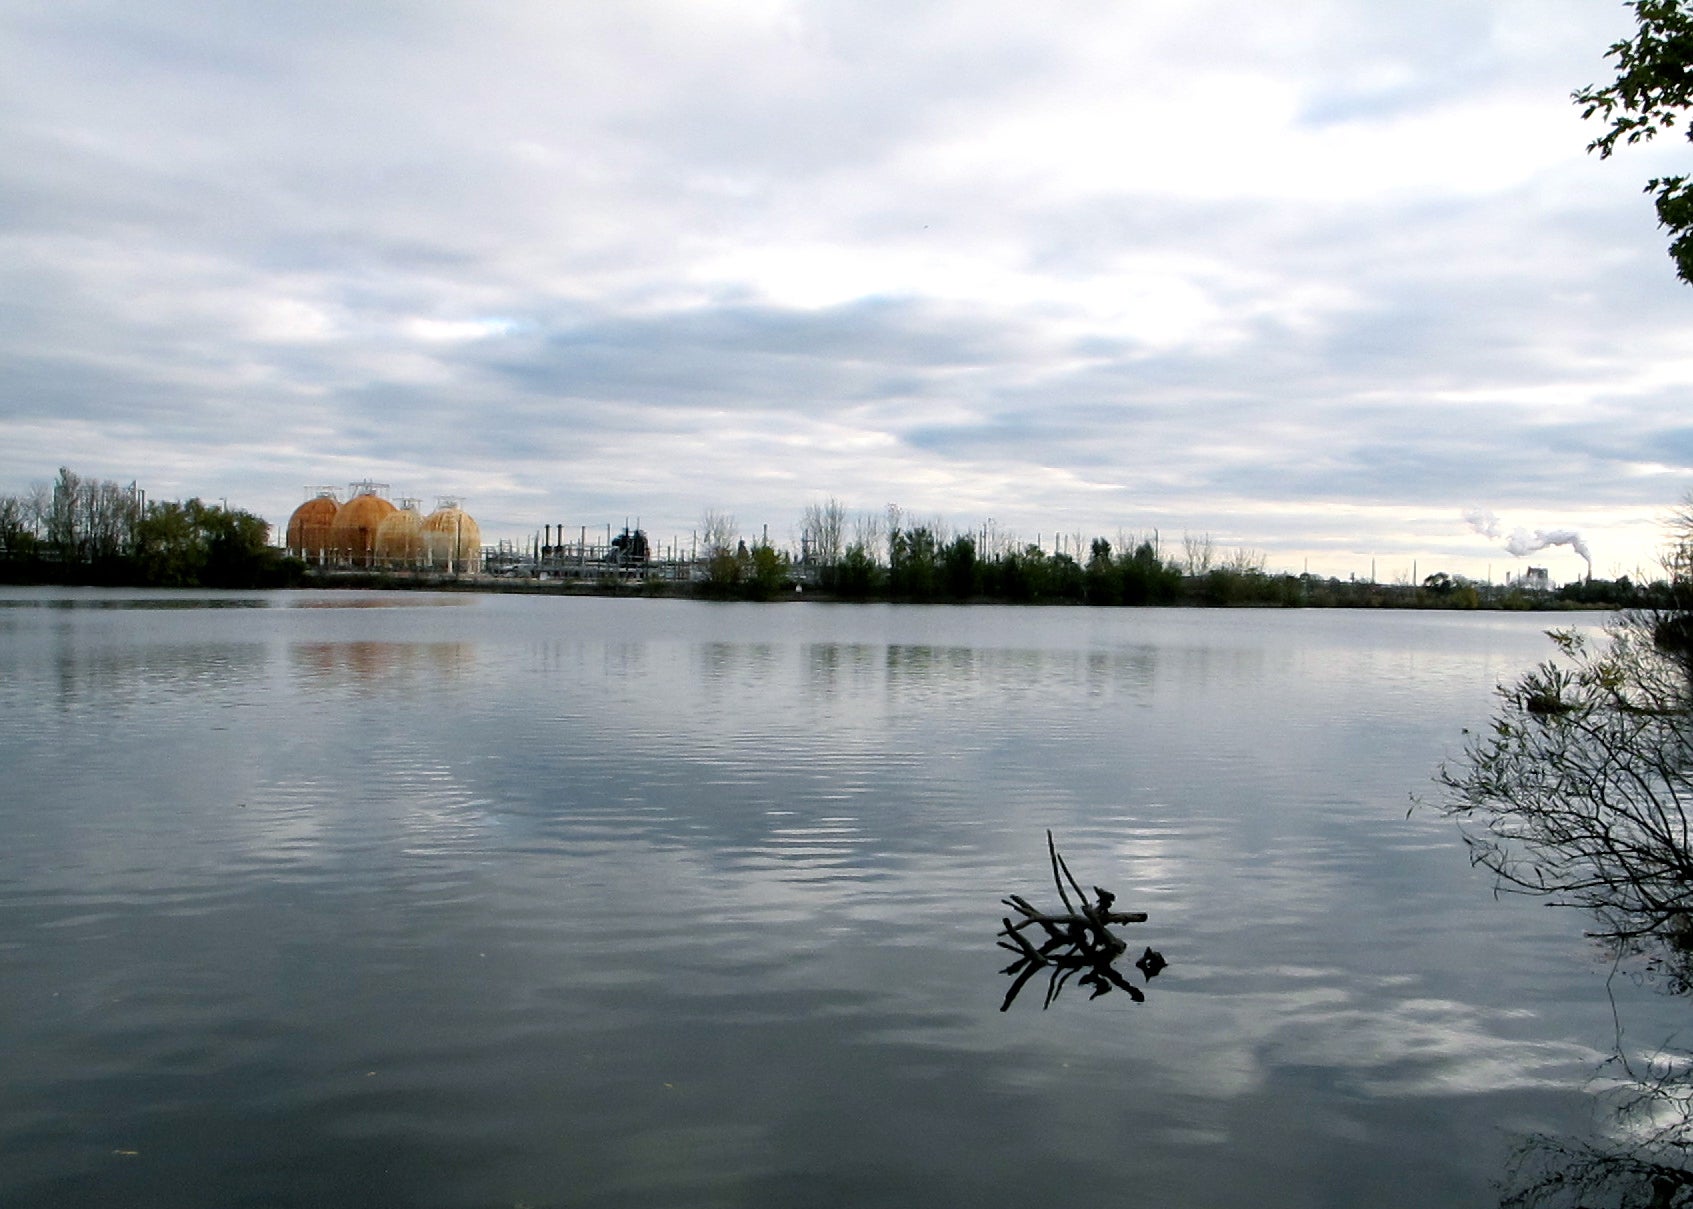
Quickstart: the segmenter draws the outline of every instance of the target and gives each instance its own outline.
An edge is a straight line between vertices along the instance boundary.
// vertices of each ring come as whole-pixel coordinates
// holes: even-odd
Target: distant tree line
[[[850,514],[838,500],[807,505],[801,519],[797,553],[774,546],[766,532],[748,542],[727,513],[707,512],[702,520],[695,557],[702,574],[694,589],[710,597],[766,600],[810,589],[841,600],[928,603],[992,602],[1042,604],[1499,609],[1570,607],[1648,608],[1661,605],[1667,584],[1591,579],[1565,585],[1555,595],[1435,573],[1418,584],[1389,584],[1268,572],[1262,551],[1218,549],[1210,536],[1183,535],[1178,549],[1167,549],[1156,535],[1061,539],[1054,549],[1018,540],[988,524],[961,533],[890,506],[881,513]],[[18,495],[0,495],[0,581],[180,587],[272,587],[296,585],[308,574],[304,565],[269,544],[269,525],[255,514],[201,501],[148,501],[136,485],[90,479],[62,467],[56,479]]]
[[[987,524],[967,532],[950,532],[941,522],[917,520],[895,505],[880,513],[851,514],[837,500],[808,505],[802,514],[797,561],[770,550],[766,540],[729,560],[735,538],[732,518],[709,513],[706,528],[727,572],[735,567],[740,578],[710,576],[723,594],[769,597],[798,579],[841,599],[939,603],[976,601],[1045,604],[1508,609],[1559,607],[1641,607],[1668,591],[1666,584],[1636,585],[1624,577],[1614,581],[1589,579],[1565,586],[1555,596],[1514,585],[1494,585],[1438,572],[1422,582],[1391,584],[1269,572],[1265,554],[1244,547],[1221,551],[1209,535],[1183,535],[1178,549],[1167,548],[1156,535],[1064,539],[1059,550],[1016,540]],[[752,574],[755,562],[765,570],[762,577]]]
[[[171,587],[276,587],[298,582],[304,568],[269,545],[269,526],[262,518],[242,510],[207,504],[195,497],[186,501],[147,501],[137,486],[86,478],[64,467],[52,483],[37,484],[22,495],[0,495],[0,577],[7,581]]]

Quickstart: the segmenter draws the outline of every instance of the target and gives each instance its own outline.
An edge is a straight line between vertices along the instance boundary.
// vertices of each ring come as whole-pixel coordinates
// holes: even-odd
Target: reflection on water
[[[402,609],[458,607],[475,608],[477,603],[472,596],[460,594],[418,593],[407,592],[383,593],[329,590],[316,593],[290,594],[288,599],[275,602],[285,607],[307,609]]]
[[[462,675],[475,661],[475,647],[469,643],[429,642],[348,641],[344,642],[291,642],[287,649],[290,669],[303,680],[321,685],[339,682],[369,687],[397,677],[440,676],[450,681]]]
[[[1684,805],[1693,789],[1689,774],[1690,669],[1682,647],[1661,643],[1667,622],[1652,613],[1621,618],[1600,648],[1573,634],[1552,632],[1559,656],[1501,688],[1496,716],[1439,777],[1447,793],[1442,809],[1461,820],[1472,863],[1493,875],[1500,888],[1583,909],[1592,936],[1613,955],[1613,982],[1627,972],[1674,997],[1690,991],[1693,842]],[[1614,1054],[1608,1062],[1604,1141],[1578,1142],[1541,1134],[1523,1148],[1514,1167],[1510,1203],[1525,1205],[1680,1205],[1693,1196],[1693,1084],[1687,1054],[1672,1049],[1674,1038],[1648,1059],[1635,1059],[1619,1010]]]
[[[231,595],[212,599],[191,595],[176,597],[165,595],[155,596],[95,595],[65,597],[42,595],[19,598],[0,598],[0,609],[41,608],[60,610],[90,609],[119,610],[202,610],[210,608],[268,608],[272,603],[269,599]]]
[[[1590,1209],[1613,1206],[1619,1209],[1670,1209],[1693,1204],[1693,1053],[1664,1050],[1646,1060],[1646,1069],[1639,1074],[1621,1053],[1613,1061],[1621,1079],[1600,1093],[1605,1130],[1595,1141],[1541,1134],[1526,1141],[1513,1157],[1500,1204],[1508,1206]]]
[[[1515,1136],[1574,1134],[1589,1108],[1581,1081],[1610,1045],[1611,1012],[1576,920],[1490,897],[1444,821],[1404,813],[1462,724],[1486,716],[1491,688],[1544,655],[1537,618],[694,605],[687,602],[371,594],[380,607],[305,607],[316,595],[275,594],[250,609],[11,608],[0,624],[0,1039],[0,1205],[230,1205],[957,1206],[1123,1200],[1187,1206],[1491,1205]],[[1040,862],[1047,829],[1075,862],[1071,899],[1095,877],[1152,920],[1168,965],[1151,994],[1131,943],[1112,968],[1131,986],[1086,1003],[1077,969],[1053,1011],[998,1011],[1007,984],[985,910],[1010,890],[1040,911],[1063,907]],[[1624,1008],[1649,1020],[1661,1001],[1624,985]]]
[[[476,606],[473,596],[451,593],[381,593],[336,590],[244,593],[237,591],[208,592],[196,589],[23,588],[7,588],[0,596],[0,609],[107,610],[186,610],[295,608],[318,609],[404,609]]]
[[[62,710],[86,708],[104,711],[161,703],[179,697],[250,683],[265,675],[265,648],[259,643],[209,643],[189,651],[134,645],[92,645],[79,641],[73,633],[57,630],[52,651],[53,698]]]
[[[1050,1009],[1072,977],[1080,973],[1077,985],[1090,989],[1090,998],[1099,998],[1117,988],[1138,1003],[1146,1001],[1144,991],[1127,980],[1117,966],[1130,947],[1113,929],[1119,926],[1146,922],[1147,913],[1115,910],[1116,894],[1094,885],[1091,895],[1075,879],[1048,830],[1047,847],[1053,882],[1063,909],[1038,909],[1020,895],[1010,894],[1001,901],[1019,918],[1004,917],[997,945],[1015,955],[1015,960],[1000,973],[1014,978],[999,1009],[1006,1012],[1029,981],[1042,972],[1049,976],[1043,1007]],[[1168,965],[1162,955],[1147,946],[1133,964],[1148,983]]]

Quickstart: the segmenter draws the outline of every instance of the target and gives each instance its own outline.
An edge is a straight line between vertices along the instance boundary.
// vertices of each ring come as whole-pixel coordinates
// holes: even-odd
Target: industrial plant
[[[388,485],[362,480],[342,491],[334,487],[307,487],[308,498],[295,509],[286,525],[285,551],[315,569],[338,572],[396,573],[586,582],[644,582],[655,579],[679,581],[704,578],[704,561],[673,546],[667,558],[651,548],[645,531],[627,526],[615,536],[608,525],[603,542],[591,540],[586,526],[570,541],[563,525],[548,525],[525,544],[502,541],[485,549],[479,525],[454,498],[440,498],[434,512],[423,516],[416,498],[389,499]]]
[[[387,485],[365,481],[350,485],[345,500],[334,487],[320,487],[292,513],[286,528],[286,549],[312,567],[392,571],[431,571],[446,574],[476,574],[482,567],[481,533],[477,522],[462,509],[456,499],[441,497],[435,510],[425,517],[416,498],[402,498],[396,503],[387,498]]]

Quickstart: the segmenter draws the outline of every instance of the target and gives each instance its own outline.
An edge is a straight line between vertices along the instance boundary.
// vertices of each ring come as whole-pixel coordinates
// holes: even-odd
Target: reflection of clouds
[[[1288,1162],[1295,1186],[1334,1156],[1337,1134],[1413,1119],[1441,1144],[1458,1131],[1445,1114],[1500,1089],[1546,1091],[1591,1060],[1559,1021],[1487,1006],[1530,996],[1552,1014],[1565,985],[1541,953],[1503,970],[1518,930],[1464,911],[1468,872],[1402,806],[1430,765],[1426,741],[1448,718],[1400,723],[1414,738],[1388,751],[1333,698],[1382,658],[1335,639],[1313,655],[1297,618],[1230,618],[1225,642],[1265,653],[1210,662],[1176,657],[1194,621],[1169,615],[940,611],[692,610],[665,603],[509,599],[467,609],[269,615],[249,655],[267,675],[179,699],[103,751],[94,732],[49,719],[50,738],[100,773],[67,788],[33,755],[54,840],[9,830],[13,862],[95,847],[108,861],[54,869],[53,913],[111,912],[97,927],[125,938],[167,913],[197,912],[119,976],[156,986],[160,954],[222,972],[253,962],[268,978],[242,1007],[264,1029],[280,1018],[334,1021],[326,1047],[358,1072],[410,1063],[418,1100],[487,1097],[442,1121],[457,1131],[509,1096],[512,1134],[532,1154],[568,1135],[593,1152],[598,1189],[624,1177],[621,1200],[701,1189],[789,1161],[838,1174],[884,1156],[926,1174],[937,1163],[972,1164],[1033,1123],[1031,1183],[1047,1178],[1059,1153],[1087,1199],[1143,1169],[1179,1194],[1194,1144],[1232,1143],[1204,1191],[1168,1203],[1249,1203],[1262,1161]],[[1149,1002],[1000,1017],[999,895],[1046,883],[1042,827],[1052,826],[1079,879],[1106,884],[1153,919],[1125,932],[1172,959]],[[323,1097],[317,1036],[282,1071],[328,1121],[345,1125],[346,1101]],[[94,801],[133,765],[156,770],[144,811]],[[204,752],[181,741],[182,719],[236,724]],[[1429,704],[1408,677],[1389,705]],[[1569,936],[1527,931],[1565,954]],[[1323,746],[1301,739],[1327,717]]]
[[[1341,1091],[1384,1100],[1477,1095],[1524,1089],[1564,1090],[1580,1080],[1604,1054],[1586,1045],[1536,1036],[1534,1012],[1448,1000],[1403,996],[1392,980],[1363,980],[1351,971],[1309,969],[1308,985],[1228,996],[1225,1001],[1190,1005],[1208,1020],[1217,1042],[1193,1058],[1194,1081],[1216,1095],[1239,1096],[1259,1088],[1274,1068],[1323,1068]]]
[[[326,805],[334,801],[338,790],[333,781],[308,774],[292,774],[282,781],[253,786],[239,807],[239,828],[232,840],[232,860],[252,874],[276,876],[317,866],[332,830],[326,817]]]
[[[862,868],[874,839],[858,819],[848,816],[826,816],[808,821],[793,815],[790,822],[781,817],[792,812],[771,811],[772,823],[759,842],[739,849],[734,865],[751,873],[767,870],[788,881],[829,881]]]
[[[1533,1014],[1525,1010],[1489,1009],[1452,1001],[1415,999],[1399,1001],[1385,1009],[1354,1007],[1297,1025],[1273,1038],[1272,1043],[1315,1058],[1319,1055],[1354,1076],[1360,1090],[1374,1096],[1451,1095],[1533,1087],[1566,1088],[1572,1070],[1585,1068],[1601,1054],[1591,1048],[1564,1041],[1512,1039],[1507,1035]]]
[[[591,817],[555,830],[550,846],[563,855],[585,859],[591,867],[551,891],[590,920],[603,916],[624,931],[631,926],[654,929],[654,940],[691,947],[703,940],[732,938],[740,957],[790,951],[796,940],[790,934],[762,931],[766,926],[831,920],[842,924],[877,916],[873,904],[884,901],[896,907],[910,896],[921,899],[919,880],[895,863],[878,863],[871,837],[851,818],[830,818],[807,824],[779,816],[767,819],[744,843],[720,843],[704,851],[654,838],[634,843],[615,837],[600,821]],[[689,905],[686,916],[647,916],[654,899]],[[702,965],[716,964],[708,942],[696,958]]]
[[[1210,820],[1189,818],[1178,822],[1166,821],[1175,813],[1168,804],[1152,803],[1145,808],[1145,818],[1120,817],[1084,836],[1093,840],[1088,847],[1094,863],[1121,870],[1134,881],[1135,909],[1153,910],[1167,902],[1177,902],[1197,888],[1190,885],[1195,850],[1218,839],[1221,830]]]
[[[1638,1206],[1661,1209],[1693,1203],[1693,1089],[1686,1052],[1661,1052],[1636,1063],[1615,1055],[1611,1071],[1592,1085],[1601,1121],[1590,1138],[1536,1133],[1523,1139],[1508,1164],[1501,1205],[1581,1208],[1596,1205]]]
[[[347,778],[295,773],[283,769],[251,787],[230,825],[232,857],[249,871],[279,876],[320,876],[345,864],[354,853],[370,861],[373,880],[392,865],[461,857],[487,831],[486,801],[464,779],[469,770],[446,764],[427,742],[382,742],[371,745],[360,757],[368,781],[351,793]]]

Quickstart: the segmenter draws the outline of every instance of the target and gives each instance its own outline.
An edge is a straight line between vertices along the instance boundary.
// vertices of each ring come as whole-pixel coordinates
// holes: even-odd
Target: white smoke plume
[[[1555,545],[1568,545],[1591,567],[1592,559],[1590,550],[1578,532],[1571,530],[1536,530],[1531,534],[1522,528],[1513,531],[1505,544],[1508,551],[1514,555],[1522,556]]]
[[[1492,511],[1484,508],[1472,508],[1464,511],[1463,518],[1475,531],[1490,538],[1498,538],[1500,534],[1500,522]]]
[[[1504,548],[1513,555],[1521,557],[1552,546],[1567,545],[1586,562],[1590,575],[1592,564],[1591,550],[1577,531],[1566,529],[1528,531],[1517,527],[1503,541]],[[1495,514],[1483,507],[1464,510],[1463,518],[1477,533],[1495,540],[1501,539],[1502,526]]]

